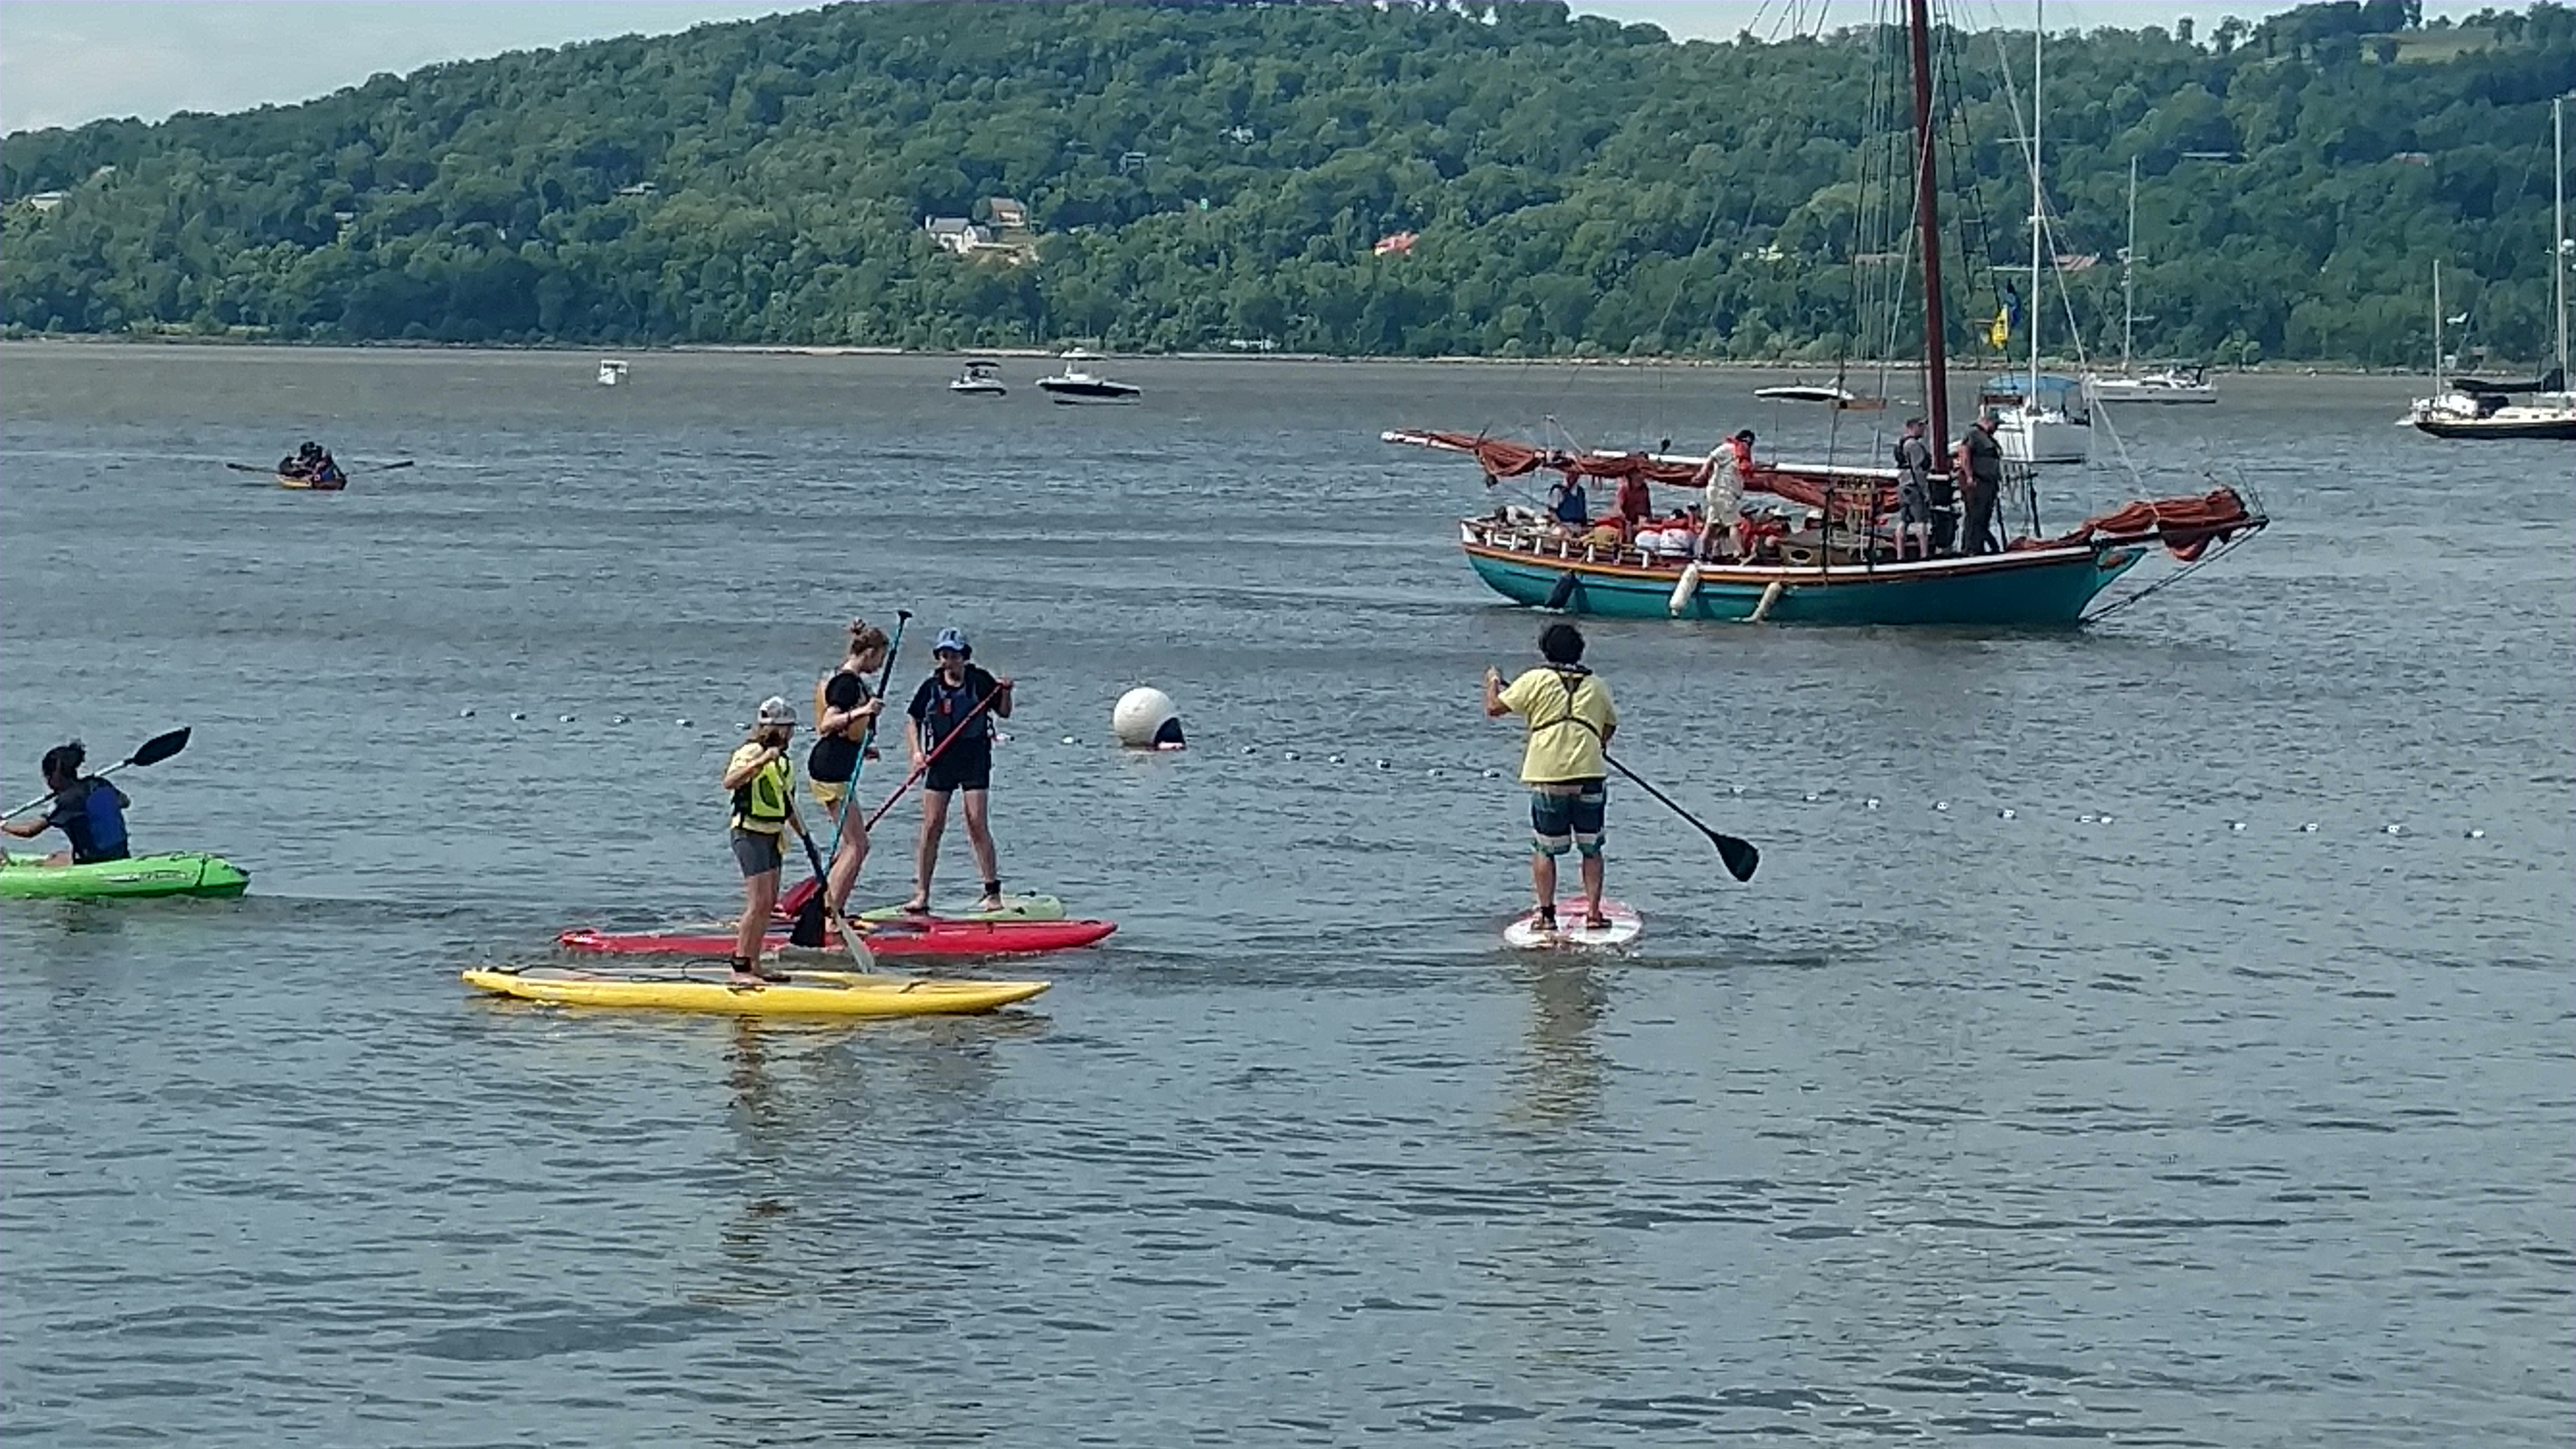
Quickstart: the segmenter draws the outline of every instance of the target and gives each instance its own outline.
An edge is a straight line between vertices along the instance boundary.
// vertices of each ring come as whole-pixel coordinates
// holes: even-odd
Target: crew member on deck
[[[1589,528],[1588,500],[1581,475],[1569,473],[1562,476],[1558,483],[1551,486],[1548,496],[1549,513],[1558,524],[1579,534]]]
[[[1743,492],[1742,464],[1732,439],[1713,449],[1705,466],[1707,477],[1703,490],[1699,554],[1708,560],[1731,559],[1737,555],[1737,528]],[[1749,440],[1750,432],[1740,435]]]
[[[1897,553],[1898,560],[1931,557],[1932,510],[1930,477],[1933,464],[1930,444],[1926,438],[1926,420],[1920,416],[1907,419],[1895,450],[1899,497]]]
[[[1966,511],[1966,527],[1960,550],[1968,555],[2000,553],[2002,547],[1995,535],[1994,518],[2002,480],[2002,453],[1995,434],[2000,420],[1991,408],[1982,410],[1975,424],[1962,436],[1954,462],[1963,482]]]

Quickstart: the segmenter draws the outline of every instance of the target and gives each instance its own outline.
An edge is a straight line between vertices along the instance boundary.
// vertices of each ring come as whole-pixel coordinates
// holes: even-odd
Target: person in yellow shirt
[[[1604,873],[1601,845],[1606,801],[1604,748],[1617,730],[1617,715],[1607,684],[1581,664],[1585,639],[1574,625],[1557,621],[1543,629],[1538,644],[1545,663],[1506,683],[1499,671],[1488,668],[1484,684],[1484,711],[1491,718],[1520,714],[1528,730],[1520,778],[1530,788],[1533,843],[1531,871],[1540,928],[1554,930],[1559,859],[1571,849],[1577,853],[1589,927],[1606,927],[1602,908]]]
[[[793,770],[786,751],[796,726],[795,710],[781,697],[772,696],[759,706],[753,733],[731,756],[720,783],[732,796],[731,842],[744,879],[745,904],[731,966],[736,985],[788,980],[787,974],[762,965],[762,943],[776,908],[786,830],[806,836],[793,801]]]

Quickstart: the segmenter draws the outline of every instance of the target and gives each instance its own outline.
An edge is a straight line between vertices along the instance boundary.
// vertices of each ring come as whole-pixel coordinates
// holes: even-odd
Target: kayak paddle
[[[800,905],[790,937],[792,943],[810,948],[823,944],[830,886],[827,873],[818,865],[815,891]],[[876,718],[872,718],[859,746],[851,778],[846,783],[841,802],[835,811],[832,846],[825,858],[836,859],[868,749],[875,736]],[[898,619],[877,684],[876,697],[881,715],[886,693],[911,610],[898,608]],[[855,939],[845,922],[843,933],[845,939]]]
[[[193,727],[182,727],[153,737],[145,742],[131,755],[124,760],[98,770],[92,778],[101,778],[129,766],[147,767],[167,759],[182,751],[188,744]],[[16,817],[53,800],[58,792],[51,791],[9,811],[1,819]]]
[[[1749,842],[1714,830],[1615,758],[1604,749],[1603,758],[1608,764],[1709,838],[1718,851],[1727,870],[1739,882],[1749,881],[1758,867],[1760,856],[1758,849]]]

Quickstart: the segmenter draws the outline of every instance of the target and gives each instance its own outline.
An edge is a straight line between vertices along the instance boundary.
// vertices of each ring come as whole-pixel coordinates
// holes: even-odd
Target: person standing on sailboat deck
[[[1899,499],[1897,553],[1900,562],[1908,556],[1909,544],[1914,558],[1931,557],[1932,506],[1930,477],[1933,464],[1924,417],[1907,418],[1895,450]]]
[[[1733,558],[1737,552],[1736,540],[1743,488],[1743,474],[1732,441],[1722,443],[1712,450],[1704,467],[1706,478],[1703,488],[1702,513],[1698,552],[1703,559]]]
[[[2002,552],[1994,531],[1994,519],[2002,478],[2002,453],[1995,435],[2000,420],[1992,409],[1984,409],[1958,444],[1956,463],[1964,482],[1966,513],[1965,537],[1961,540],[1962,553],[1976,555]]]
[[[1633,474],[1619,480],[1614,498],[1622,533],[1633,542],[1653,512],[1649,485],[1641,474]]]
[[[1528,731],[1520,777],[1529,790],[1533,839],[1531,868],[1539,927],[1555,930],[1559,859],[1570,849],[1578,854],[1589,928],[1603,928],[1604,864],[1600,847],[1605,815],[1606,745],[1615,734],[1619,720],[1606,683],[1580,664],[1584,637],[1572,624],[1550,623],[1538,638],[1544,666],[1528,670],[1507,685],[1499,671],[1489,668],[1484,679],[1484,710],[1490,719],[1518,713],[1526,720]]]

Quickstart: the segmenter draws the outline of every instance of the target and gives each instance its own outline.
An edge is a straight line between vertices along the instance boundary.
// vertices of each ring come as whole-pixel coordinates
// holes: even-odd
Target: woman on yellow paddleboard
[[[806,835],[793,802],[793,768],[786,753],[796,725],[795,710],[781,697],[773,696],[760,704],[753,733],[731,756],[720,783],[731,794],[730,839],[744,879],[745,905],[730,966],[736,984],[785,981],[787,974],[761,964],[764,938],[775,911],[784,856],[783,836],[791,828],[803,839]]]

